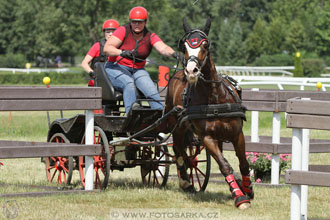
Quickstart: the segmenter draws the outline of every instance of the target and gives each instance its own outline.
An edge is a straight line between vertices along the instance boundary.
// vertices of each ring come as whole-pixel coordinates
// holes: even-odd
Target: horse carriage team
[[[164,109],[158,90],[145,68],[146,60],[153,48],[163,56],[172,57],[181,61],[185,70],[177,72],[169,81],[165,105],[165,114],[177,106],[183,109],[180,114],[168,116],[166,133],[172,133],[174,143],[173,148],[175,155],[180,187],[185,191],[194,192],[194,188],[191,183],[187,174],[187,165],[185,159],[185,149],[192,141],[197,139],[206,148],[208,153],[215,159],[230,188],[236,208],[244,209],[250,207],[250,201],[254,196],[249,174],[249,166],[245,157],[245,142],[242,128],[245,117],[245,108],[241,105],[240,92],[236,85],[230,78],[217,74],[210,53],[210,42],[208,35],[211,23],[210,18],[202,29],[193,29],[184,21],[185,34],[180,40],[178,52],[163,42],[158,35],[149,31],[146,27],[148,19],[148,11],[143,7],[138,6],[131,9],[129,13],[129,23],[123,26],[113,19],[106,20],[103,25],[104,39],[94,44],[90,49],[82,62],[82,67],[90,76],[89,86],[94,86],[94,70],[96,62],[103,62],[106,74],[115,89],[122,93],[126,114],[129,115],[132,110],[142,108],[137,101],[138,91],[142,92],[145,97],[151,100],[149,104],[151,109],[160,110]],[[239,165],[242,176],[241,180],[234,177],[232,168],[223,155],[222,142],[232,142],[239,160]],[[181,52],[185,56],[180,56]]]

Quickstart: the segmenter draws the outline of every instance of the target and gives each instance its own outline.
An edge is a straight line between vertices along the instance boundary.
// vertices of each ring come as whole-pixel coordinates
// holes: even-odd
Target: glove
[[[133,58],[133,52],[129,50],[122,50],[121,54],[120,55],[121,57],[131,59]]]
[[[181,57],[180,52],[175,51],[172,55],[172,57],[178,60],[181,60]]]
[[[89,74],[90,78],[95,79],[95,75],[93,71],[90,71]]]

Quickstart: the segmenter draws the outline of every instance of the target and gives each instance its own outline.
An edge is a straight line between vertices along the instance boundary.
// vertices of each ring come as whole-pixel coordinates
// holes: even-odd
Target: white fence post
[[[86,145],[90,145],[94,144],[94,111],[92,110],[86,110],[85,127],[85,143]],[[93,171],[94,169],[93,164],[94,166],[93,156],[85,156],[85,190],[92,190],[94,189],[93,182]]]
[[[302,129],[293,128],[292,131],[292,170],[301,170],[301,162],[302,156],[301,158],[302,152],[301,154],[302,146]],[[292,185],[291,188],[291,220],[300,220],[301,212],[301,186],[299,185]]]
[[[281,116],[279,112],[274,112],[273,115],[273,122],[272,139],[272,143],[277,144],[281,143],[280,142],[280,136],[281,120]],[[280,163],[280,158],[279,154],[272,154],[272,158],[271,175],[271,184],[279,184]]]
[[[301,162],[302,162],[301,166],[301,170],[306,171],[308,171],[309,161],[309,151],[310,145],[309,147],[310,141],[310,129],[302,129],[302,134],[303,138],[302,145],[302,149]],[[308,186],[306,185],[301,185],[301,219],[303,220],[307,220],[308,208]],[[302,98],[302,100],[310,100],[310,98]]]
[[[259,128],[259,112],[257,111],[251,111],[251,142],[259,142],[259,136],[258,132]],[[259,88],[253,88],[252,91],[259,91]]]
[[[302,157],[301,162],[302,160],[301,170],[306,171],[308,171],[309,161],[309,153],[310,133],[310,129],[303,129],[302,132],[303,137],[302,148]],[[308,186],[306,185],[301,185],[301,215],[302,215],[301,219],[303,220],[307,220],[308,206]]]

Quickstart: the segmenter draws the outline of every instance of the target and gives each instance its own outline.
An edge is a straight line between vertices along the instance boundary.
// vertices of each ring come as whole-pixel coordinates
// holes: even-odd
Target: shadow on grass
[[[115,179],[109,180],[109,182],[108,187],[121,188],[127,188],[127,187],[131,189],[149,189],[153,188],[152,186],[148,186],[143,184],[141,179],[141,181],[135,179],[127,178],[117,178]],[[166,186],[159,188],[160,187],[156,187],[154,188],[161,189],[165,189],[163,190],[171,189],[172,187],[172,186],[167,184]]]
[[[199,192],[195,194],[189,194],[188,198],[193,201],[196,202],[211,202],[221,204],[223,204],[230,200],[232,200],[231,196],[229,192],[225,194],[221,192],[209,192],[205,191],[207,192]],[[185,192],[181,191],[183,192],[181,193],[187,193]]]
[[[187,196],[187,198],[195,202],[214,202],[219,204],[223,204],[230,200],[232,200],[230,192],[226,193],[218,192],[199,192],[195,194],[190,194],[192,193],[185,192],[181,189],[179,187],[176,182],[177,181],[169,180],[166,186],[156,189],[160,190],[173,191],[173,193],[180,193]],[[110,181],[107,190],[111,190],[111,188],[119,188],[123,189],[127,188],[132,189],[152,189],[152,187],[149,187],[143,184],[142,181],[132,179],[128,178],[118,178]]]

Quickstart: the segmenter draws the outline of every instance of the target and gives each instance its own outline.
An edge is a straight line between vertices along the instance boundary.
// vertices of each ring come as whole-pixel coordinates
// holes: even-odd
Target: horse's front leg
[[[230,191],[232,192],[232,196],[234,199],[235,206],[241,209],[245,209],[249,207],[250,207],[250,201],[248,197],[244,195],[244,194],[237,183],[235,179],[233,174],[233,170],[231,166],[228,162],[224,157],[221,148],[222,150],[222,142],[218,143],[218,140],[215,139],[210,136],[206,136],[202,139],[204,144],[207,147],[208,151],[217,162],[219,166],[221,172],[224,176],[226,181],[230,187]]]
[[[250,178],[249,165],[246,158],[245,153],[245,140],[243,132],[242,132],[238,135],[238,139],[235,141],[233,143],[235,150],[237,158],[238,156],[240,171],[242,175],[242,181],[240,185],[241,188],[244,193],[251,199],[255,198],[254,197],[254,194],[251,181]]]
[[[187,173],[187,165],[185,162],[185,158],[187,158],[185,142],[185,133],[184,131],[180,132],[177,131],[173,133],[173,141],[174,145],[173,148],[176,158],[176,162],[178,173],[179,184],[180,188],[187,192],[194,193],[196,192],[195,188],[191,185],[189,177]]]

